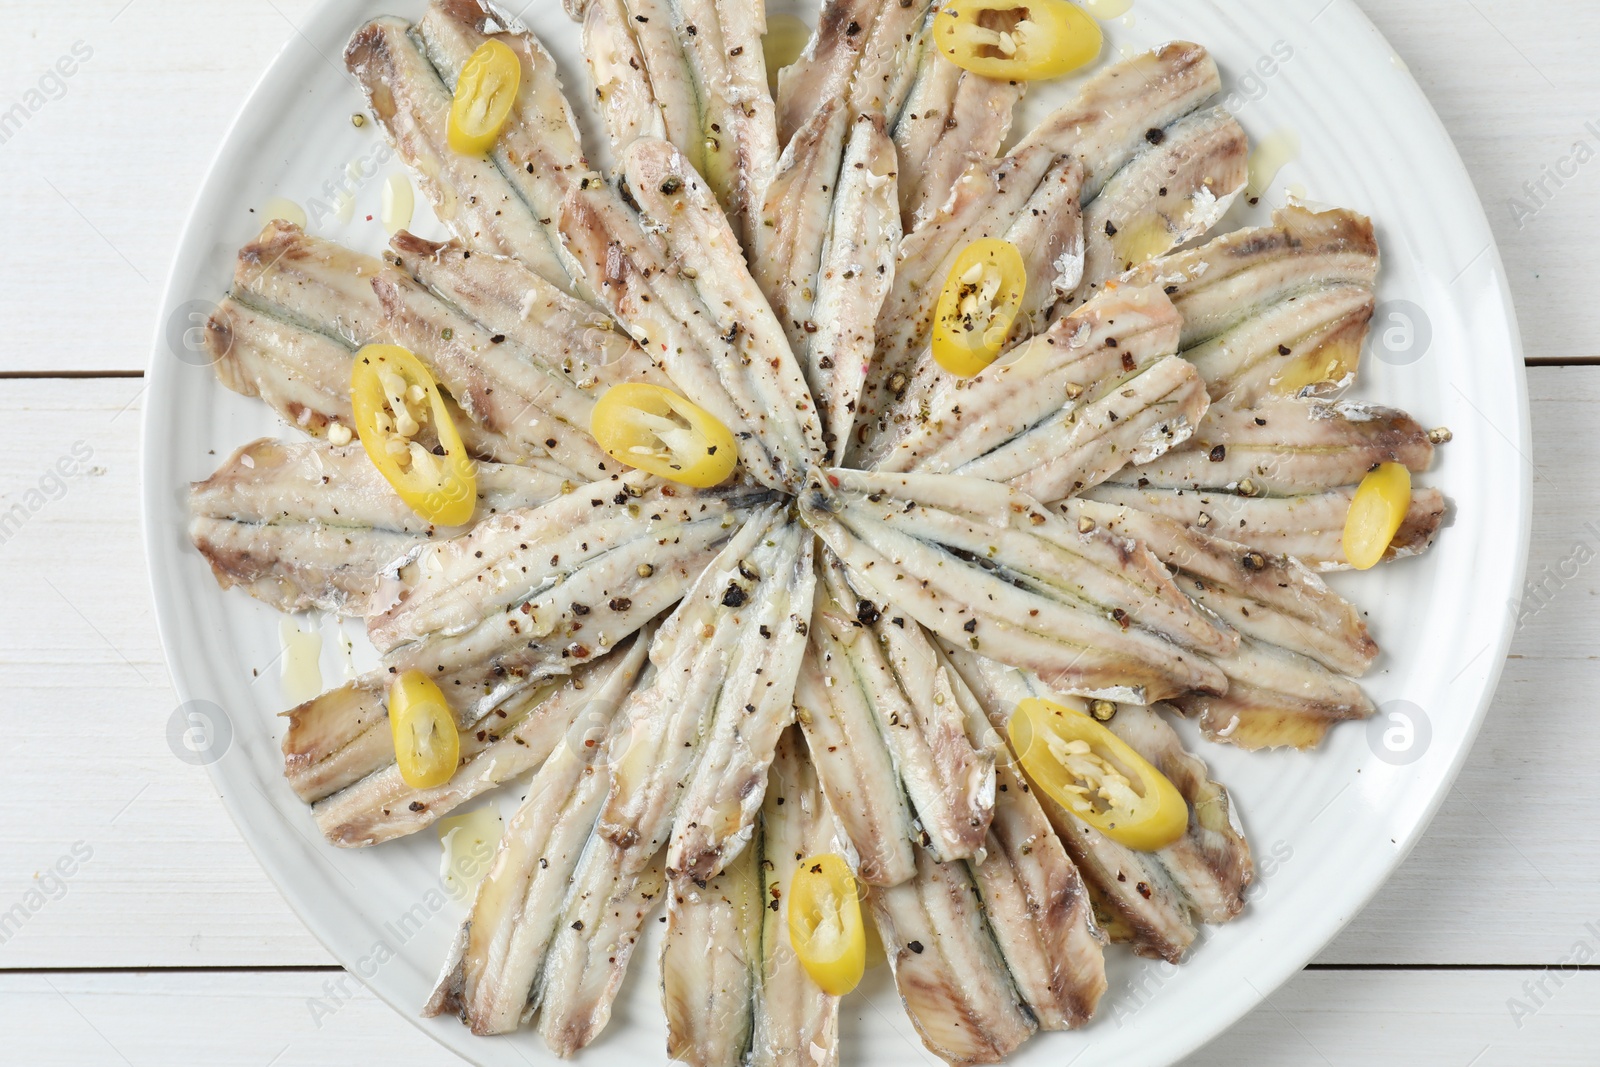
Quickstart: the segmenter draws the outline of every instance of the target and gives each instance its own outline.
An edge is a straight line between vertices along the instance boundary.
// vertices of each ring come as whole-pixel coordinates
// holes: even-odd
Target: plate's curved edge
[[[1251,981],[1249,994],[1239,995],[1196,1031],[1197,1039],[1180,1050],[1172,1062],[1194,1053],[1224,1034],[1301,971],[1349,925],[1384,888],[1425,835],[1472,752],[1498,690],[1515,632],[1508,620],[1501,625],[1497,641],[1487,650],[1493,656],[1462,741],[1420,816],[1397,844],[1384,875],[1375,881],[1349,912],[1326,924],[1308,923],[1301,943],[1316,942],[1311,952],[1291,951],[1282,954],[1283,963],[1273,968],[1262,982]],[[1434,126],[1438,142],[1448,154],[1476,212],[1471,221],[1484,236],[1488,247],[1482,258],[1489,266],[1505,314],[1509,337],[1509,367],[1517,417],[1516,446],[1524,457],[1532,454],[1531,413],[1524,348],[1518,318],[1499,246],[1463,159],[1431,100],[1406,64],[1398,72],[1408,92]],[[1506,573],[1511,585],[1503,592],[1512,597],[1525,583],[1531,547],[1533,501],[1531,476],[1517,480],[1518,535],[1512,548],[1513,562]],[[1391,43],[1355,0],[1332,0],[1329,11],[1349,19],[1398,56]]]
[[[336,0],[322,0],[288,39],[248,95],[203,176],[198,196],[182,231],[162,299],[148,377],[149,387],[141,428],[141,532],[145,543],[157,628],[169,674],[180,703],[195,698],[186,675],[173,653],[177,609],[166,578],[176,563],[163,548],[149,487],[155,458],[164,452],[150,411],[160,409],[156,398],[169,394],[179,369],[161,358],[165,347],[165,320],[179,294],[176,287],[194,253],[196,231],[207,208],[216,175],[245,139],[248,126],[260,122],[264,97],[288,85],[297,36],[315,49],[317,39],[339,40],[346,15]],[[1515,630],[1505,621],[1492,651],[1493,658],[1461,742],[1420,815],[1398,843],[1381,878],[1375,880],[1352,909],[1326,923],[1307,922],[1294,948],[1274,955],[1279,963],[1247,984],[1248,991],[1218,990],[1217,1010],[1170,1047],[1172,1063],[1216,1039],[1273,994],[1337,936],[1392,877],[1428,829],[1471,752],[1495,696]],[[1447,152],[1476,212],[1469,222],[1481,231],[1489,246],[1482,258],[1494,276],[1509,331],[1511,382],[1516,401],[1517,445],[1524,455],[1531,454],[1531,426],[1527,382],[1520,331],[1502,259],[1484,210],[1450,134],[1408,67],[1400,71],[1407,90],[1434,125],[1440,150]],[[309,932],[349,973],[356,974],[330,919],[312,905],[311,893],[267,861],[255,837],[249,832],[245,809],[213,764],[206,768],[214,788],[252,855]],[[1517,481],[1519,526],[1505,594],[1514,596],[1525,579],[1531,543],[1532,478]],[[357,974],[359,981],[404,1018],[455,1055],[466,1054],[412,1009]],[[1394,48],[1353,0],[1334,0],[1328,13],[1351,19],[1392,52]]]
[[[169,677],[180,707],[197,697],[185,671],[174,654],[177,609],[172,600],[174,583],[161,580],[171,575],[174,563],[164,549],[150,487],[155,457],[165,454],[159,428],[150,413],[161,408],[156,398],[169,395],[181,370],[169,357],[169,317],[183,295],[178,288],[179,280],[187,274],[201,221],[206,215],[215,179],[247,138],[251,126],[262,121],[266,97],[289,87],[297,39],[316,49],[315,40],[343,37],[340,25],[347,17],[338,0],[321,0],[301,25],[297,25],[247,95],[207,167],[198,187],[199,191],[177,242],[176,251],[162,295],[147,377],[148,386],[140,433],[140,529],[144,543],[157,632]],[[382,985],[362,978],[349,954],[342,950],[332,920],[312,905],[312,893],[267,859],[237,795],[220,776],[220,760],[204,767],[216,794],[252,856],[302,924],[343,969],[400,1016],[452,1054],[471,1059],[410,1006],[385,993]]]

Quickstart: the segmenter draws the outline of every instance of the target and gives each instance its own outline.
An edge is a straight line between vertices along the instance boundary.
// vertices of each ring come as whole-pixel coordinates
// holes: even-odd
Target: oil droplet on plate
[[[1091,14],[1097,18],[1105,20],[1115,19],[1126,14],[1133,5],[1133,0],[1081,0],[1081,6]]]
[[[261,214],[268,220],[279,219],[304,229],[307,224],[307,217],[303,208],[294,201],[275,196],[270,198],[262,205]]]
[[[413,188],[408,178],[394,172],[387,177],[381,191],[381,220],[386,233],[391,235],[410,226],[414,212],[414,197]]]
[[[280,622],[281,666],[281,687],[284,700],[291,706],[296,706],[320,694],[323,690],[320,666],[320,657],[322,646],[321,632],[315,620],[310,620],[307,630],[301,630],[293,618],[285,618]]]
[[[1261,140],[1249,157],[1249,180],[1245,196],[1252,201],[1262,197],[1282,168],[1297,158],[1300,151],[1300,137],[1294,130],[1284,129],[1271,134]]]
[[[503,832],[503,822],[495,804],[474,811],[440,820],[437,829],[442,848],[441,879],[448,893],[456,900],[467,900],[487,872]]]
[[[791,65],[800,57],[810,37],[811,30],[799,17],[789,14],[771,14],[767,20],[767,31],[762,39],[770,89],[776,95],[778,72],[784,67]]]

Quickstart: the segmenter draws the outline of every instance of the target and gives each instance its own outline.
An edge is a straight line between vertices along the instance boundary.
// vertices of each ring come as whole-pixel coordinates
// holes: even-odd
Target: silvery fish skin
[[[1061,688],[1112,699],[1163,699],[1192,689],[1222,692],[1227,682],[1206,657],[1232,651],[1238,636],[1213,624],[1173,585],[1166,569],[1147,549],[1101,530],[1078,531],[1025,495],[980,479],[933,475],[877,475],[833,469],[800,497],[801,516],[846,564],[853,584],[896,606],[942,637],[1040,672]]]
[[[615,323],[595,306],[574,300],[515,260],[486,253],[473,253],[457,242],[432,243],[402,230],[390,242],[403,268],[436,296],[478,324],[517,345],[540,364],[567,377],[576,387],[596,394],[600,388],[633,381],[659,385],[669,384],[664,375]]]
[[[1199,722],[1202,732],[1211,740],[1229,743],[1249,750],[1280,747],[1315,748],[1336,723],[1369,718],[1377,709],[1355,680],[1331,671],[1316,661],[1291,650],[1246,637],[1237,652],[1214,661],[1229,679],[1226,695],[1187,694],[1174,700],[1174,706]]]
[[[825,993],[808,974],[789,942],[788,892],[803,860],[843,848],[833,818],[797,728],[791,727],[780,741],[770,773],[762,812],[761,913],[761,953],[757,975],[754,1027],[749,1058],[751,1067],[834,1067],[838,1062],[839,999]]]
[[[1126,271],[1201,236],[1217,224],[1248,183],[1249,141],[1238,121],[1218,107],[1199,111],[1149,134],[1149,143],[1111,176],[1084,209],[1084,267],[1076,291],[1061,302],[1062,309],[1076,305]]]
[[[581,757],[607,724],[640,673],[649,639],[648,627],[611,654],[561,680],[507,702],[461,737],[461,765],[446,784],[428,789],[408,787],[393,764],[314,804],[313,815],[327,840],[341,847],[367,847],[416,832],[484,793],[537,768],[568,747]]]
[[[593,834],[579,866],[547,965],[540,1031],[554,1052],[569,1056],[592,1041],[605,1026],[642,923],[666,885],[666,874],[658,856],[672,836],[683,784],[699,764],[702,749],[725,702],[741,713],[753,688],[762,685],[753,668],[773,664],[774,648],[802,639],[799,619],[769,638],[742,622],[792,598],[796,588],[771,565],[785,553],[774,540],[786,529],[784,506],[772,504],[744,523],[715,559],[704,566],[690,591],[657,633],[650,652],[654,683],[634,693],[624,711],[630,726],[607,752],[612,779]],[[747,592],[744,600],[727,594],[731,586]],[[744,571],[772,575],[766,580],[745,577]]]
[[[940,654],[952,674],[968,732],[975,742],[998,753],[996,772],[998,787],[993,819],[982,855],[968,862],[994,937],[1018,990],[1042,1030],[1058,1030],[1078,1028],[1090,1020],[1107,988],[1103,948],[1105,937],[1096,923],[1087,887],[1046,816],[1003,737],[990,723],[983,707],[954,666]]]
[[[437,527],[423,519],[401,500],[367,457],[362,446],[260,439],[237,449],[211,477],[190,487],[190,536],[223,587],[241,586],[254,596],[287,612],[317,609],[362,618],[386,566],[429,540],[456,537],[464,528]],[[503,511],[537,506],[560,495],[564,475],[557,471],[484,463],[477,466],[478,501],[473,523]]]
[[[824,0],[814,31],[798,61],[780,71],[778,78],[777,117],[779,143],[786,146],[822,100],[845,99],[853,115],[880,115],[892,123],[901,111],[919,66],[923,25],[930,16],[930,0]]]
[[[417,28],[427,53],[449,90],[454,90],[463,67],[476,50],[492,39],[508,47],[518,57],[522,71],[517,94],[508,118],[491,153],[497,165],[530,209],[552,251],[560,258],[560,242],[554,226],[560,203],[571,185],[588,170],[575,117],[566,97],[557,65],[540,40],[519,20],[507,20],[484,0],[432,0]],[[589,301],[592,295],[570,280],[549,279],[554,284]]]
[[[461,155],[448,145],[447,122],[453,96],[429,61],[407,21],[384,16],[358,28],[345,49],[344,62],[366,93],[368,106],[403,161],[411,168],[441,223],[470,248],[515,257],[554,285],[566,288],[572,283],[553,243],[525,201],[490,157]]]
[[[743,255],[718,206],[682,155],[664,141],[641,139],[629,149],[625,170],[638,212],[596,178],[572,194],[564,205],[561,230],[565,239],[609,309],[687,397],[728,426],[740,443],[740,458],[750,476],[771,487],[793,491],[803,482],[804,470],[822,454],[821,426],[798,364],[771,309],[744,266]]]
[[[422,669],[460,693],[457,714],[490,711],[500,693],[560,674],[618,643],[677,601],[753,510],[767,504],[769,493],[744,486],[695,492],[632,474],[582,487],[542,507],[495,516],[458,539],[424,546],[398,573],[393,605],[368,618],[368,633],[388,669]]]
[[[468,419],[457,424],[468,449],[499,461],[542,464],[553,461],[584,481],[602,472],[608,459],[586,432],[593,398],[538,361],[520,346],[481,327],[434,296],[403,271],[323,239],[310,237],[291,224],[275,221],[240,252],[235,273],[234,296],[268,313],[342,340],[351,348],[377,343],[399,344],[411,350],[430,370]]]
[[[902,184],[899,191],[903,227],[909,233],[942,205],[962,173],[975,161],[995,158],[1011,129],[1014,108],[1025,92],[1027,83],[1019,80],[999,80],[975,74],[943,60],[931,41],[933,20],[925,21],[917,43],[919,50],[915,78],[892,130],[902,172],[919,178]]]
[[[937,304],[946,280],[961,252],[975,239],[1000,236],[1018,247],[1029,282],[1010,337],[1014,342],[1046,327],[1050,308],[1078,285],[1082,269],[1083,237],[1079,200],[1082,170],[1076,159],[1037,148],[973,165],[958,182],[947,203],[902,241],[893,286],[878,318],[874,359],[860,403],[850,461],[859,466],[875,465],[887,449],[884,439],[918,411],[927,393],[944,375],[929,349]]]
[[[1373,466],[1388,462],[1402,463],[1415,474],[1429,470],[1435,449],[1427,430],[1404,412],[1382,407],[1320,401],[1312,398],[1277,398],[1248,409],[1215,406],[1189,443],[1147,464],[1128,468],[1116,477],[1117,484],[1160,489],[1206,490],[1254,496],[1289,497],[1357,484]]]
[[[759,990],[764,903],[762,897],[761,850],[757,842],[702,885],[691,881],[674,881],[667,896],[666,931],[660,959],[662,1004],[667,1023],[667,1056],[691,1067],[741,1067],[750,1048],[755,1024],[755,999]]]
[[[1314,289],[1336,285],[1373,286],[1380,264],[1379,251],[1370,218],[1345,209],[1318,210],[1294,203],[1273,212],[1273,225],[1230,232],[1201,246],[1156,258],[1131,271],[1122,280],[1125,284],[1162,286],[1183,317],[1182,348],[1188,349],[1220,335],[1276,304]]]
[[[926,1048],[952,1065],[1000,1063],[1035,1032],[1037,1025],[1015,985],[998,948],[966,863],[939,864],[925,851],[918,848],[916,875],[894,887],[872,887],[867,897],[903,1004]]]
[[[1190,806],[1190,823],[1184,838],[1161,850],[1144,853],[1116,843],[1035,789],[1033,793],[1088,885],[1111,940],[1130,943],[1136,954],[1178,962],[1197,936],[1197,924],[1227,922],[1242,911],[1254,872],[1250,851],[1227,790],[1211,779],[1204,763],[1183,748],[1180,740],[1155,710],[1134,704],[1121,704],[1107,726],[1173,782]],[[946,650],[996,728],[1003,732],[1014,708],[1023,699],[1040,697],[1088,714],[1087,704],[1054,691],[1035,675],[946,644]]]
[[[1341,540],[1356,485],[1278,497],[1241,496],[1235,492],[1104,484],[1085,494],[1087,498],[1165,516],[1202,532],[1213,531],[1272,555],[1289,556],[1317,572],[1349,569]],[[1415,486],[1407,514],[1385,554],[1385,561],[1416,555],[1428,550],[1440,527],[1448,507],[1443,493],[1434,487]]]
[[[955,681],[921,626],[888,603],[877,603],[852,589],[837,558],[825,550],[820,569],[823,588],[812,617],[810,662],[796,700],[822,785],[859,858],[860,877],[870,884],[892,885],[912,876],[910,841],[919,840],[940,861],[961,860],[982,852],[995,802],[994,751],[975,748],[968,736]]]
[[[1213,536],[1164,517],[1094,501],[1071,500],[1059,506],[1070,524],[1095,524],[1145,544],[1173,570],[1179,588],[1242,635],[1314,659],[1332,671],[1358,677],[1367,671],[1379,652],[1357,607],[1330,590],[1319,578],[1294,558],[1267,554],[1226,537],[1225,529]]]

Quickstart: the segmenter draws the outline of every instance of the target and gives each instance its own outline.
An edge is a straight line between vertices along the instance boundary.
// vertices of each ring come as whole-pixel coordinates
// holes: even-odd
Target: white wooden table
[[[137,429],[160,288],[187,208],[229,119],[312,0],[0,0],[0,111],[25,102],[26,120],[0,135],[0,214],[14,243],[0,283],[0,513],[23,502],[27,521],[0,530],[0,912],[22,904],[23,920],[0,929],[0,1061],[22,1064],[441,1064],[454,1061],[341,972],[279,898],[229,823],[203,771],[174,760],[164,736],[174,700],[156,641],[137,522]],[[1597,1064],[1600,1052],[1600,726],[1595,611],[1600,553],[1600,249],[1600,162],[1546,178],[1580,141],[1600,151],[1600,4],[1587,0],[1361,0],[1427,90],[1455,138],[1489,210],[1515,291],[1530,363],[1537,472],[1532,578],[1542,591],[1519,634],[1492,714],[1463,775],[1423,843],[1378,898],[1310,967],[1193,1064]],[[343,987],[339,1011],[319,1020],[306,1003]],[[75,72],[58,83],[40,78],[76,48]],[[73,452],[93,454],[60,482],[48,472]]]

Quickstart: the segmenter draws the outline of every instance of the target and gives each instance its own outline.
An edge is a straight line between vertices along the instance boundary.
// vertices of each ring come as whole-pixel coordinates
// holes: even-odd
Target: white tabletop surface
[[[443,1064],[455,1061],[345,975],[284,905],[229,823],[204,772],[175,760],[165,736],[174,701],[154,631],[138,522],[137,428],[160,291],[182,222],[216,145],[252,85],[312,6],[310,0],[0,0],[0,124],[0,216],[17,242],[0,273],[0,514],[24,504],[25,520],[0,527],[0,817],[0,951],[0,1062],[24,1064]],[[1493,712],[1462,776],[1421,845],[1370,907],[1306,970],[1191,1064],[1591,1065],[1600,1062],[1600,724],[1589,682],[1600,688],[1595,564],[1600,551],[1600,161],[1600,2],[1583,0],[1360,0],[1425,88],[1460,147],[1499,239],[1527,342],[1534,424],[1535,522],[1530,595]],[[64,455],[83,461],[59,482],[49,473]],[[70,77],[46,78],[64,56]]]

